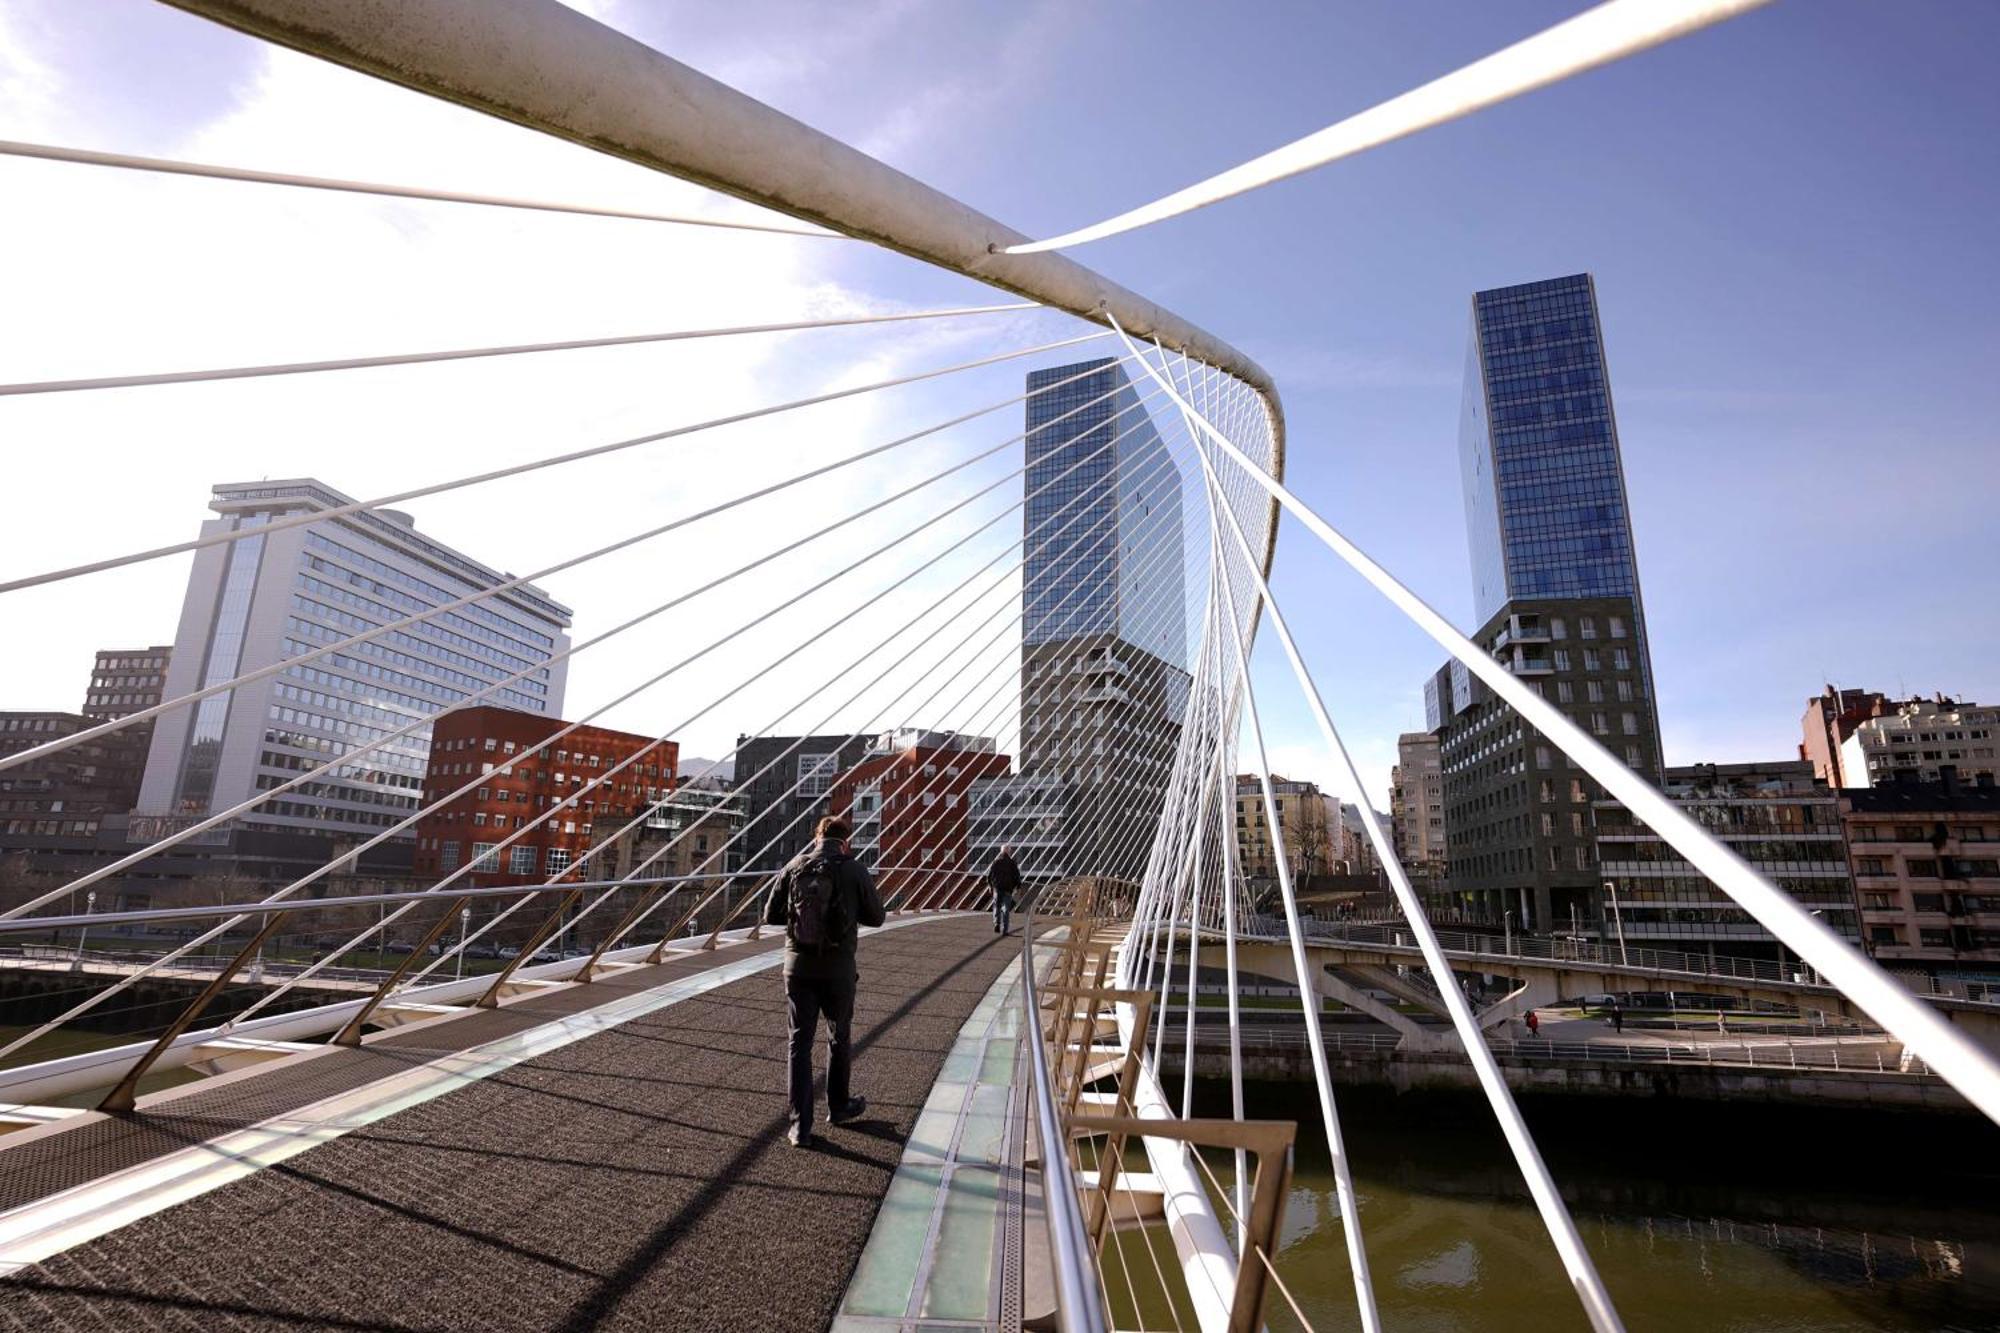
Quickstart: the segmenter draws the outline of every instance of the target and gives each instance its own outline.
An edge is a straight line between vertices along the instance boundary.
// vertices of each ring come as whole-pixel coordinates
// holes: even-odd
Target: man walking
[[[786,1138],[795,1146],[812,1147],[814,1114],[812,1044],[822,1015],[830,1028],[826,1086],[829,1120],[836,1125],[853,1120],[865,1111],[865,1098],[850,1095],[852,1018],[857,984],[856,956],[858,927],[883,925],[885,909],[871,876],[849,851],[850,825],[841,817],[829,816],[818,821],[815,842],[783,869],[766,905],[765,923],[786,927],[784,978],[787,1001],[789,1060],[788,1087],[791,1124]]]
[[[1021,875],[1017,864],[1012,857],[1010,848],[1003,846],[989,867],[987,877],[993,896],[994,931],[1004,935],[1010,932],[1011,918],[1016,893],[1021,883]]]

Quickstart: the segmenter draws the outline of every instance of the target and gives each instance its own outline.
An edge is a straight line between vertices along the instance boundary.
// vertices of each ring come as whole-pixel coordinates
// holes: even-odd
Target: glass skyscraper
[[[1027,379],[1025,540],[1023,631],[1028,644],[1095,634],[1112,634],[1179,668],[1186,665],[1185,595],[1161,584],[1184,580],[1179,474],[1125,370],[1112,358],[1031,371]]]
[[[1583,274],[1476,293],[1459,436],[1477,619],[1486,621],[1511,599],[1639,596],[1635,557],[1593,279]]]

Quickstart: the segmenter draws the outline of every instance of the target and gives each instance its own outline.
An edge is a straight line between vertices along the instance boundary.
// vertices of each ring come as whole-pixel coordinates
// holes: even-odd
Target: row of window
[[[423,674],[421,679],[446,683],[435,687],[442,690],[448,685],[463,686],[468,692],[484,689],[496,676],[497,668],[395,631],[364,641],[346,645],[348,650]],[[328,643],[341,642],[346,636],[325,626],[294,616],[288,618],[288,629]],[[543,700],[522,694],[510,686],[500,691],[501,697],[517,700],[528,711],[542,712]],[[305,603],[332,620],[364,630],[370,627],[368,623],[334,610]],[[405,641],[435,656],[417,657],[386,647],[383,640]],[[485,668],[486,675],[475,676],[439,664],[438,657]],[[548,687],[539,680],[523,679],[513,683],[544,696]],[[339,652],[325,660],[346,661]],[[306,600],[295,596],[295,607]],[[547,677],[546,669],[534,674]],[[295,641],[288,641],[288,650]]]
[[[378,618],[377,623],[393,622],[406,618],[395,607],[317,577],[310,573],[301,572],[297,577],[299,587],[309,593],[335,601]],[[444,642],[494,659],[508,670],[526,670],[535,666],[538,660],[518,656],[498,646],[425,621],[419,626],[424,632]],[[346,574],[337,568],[326,566],[325,573]],[[324,566],[324,562],[312,560],[311,564]]]
[[[481,586],[464,581],[456,592],[439,587],[391,563],[380,560],[332,540],[317,531],[309,531],[307,542],[309,547],[326,552],[372,573],[378,574],[423,593],[435,603],[455,600],[466,594],[484,591]],[[523,641],[523,647],[551,650],[555,644],[552,638],[493,611],[488,607],[473,602],[464,609],[467,613],[486,621],[494,627]]]
[[[483,673],[478,679],[482,683],[514,673],[484,658],[458,652],[398,629],[381,632],[370,639],[350,646],[365,652],[369,643],[382,642],[398,644]],[[380,627],[378,622],[362,618],[294,592],[292,599],[293,608],[316,616],[354,633],[377,631]],[[521,681],[526,688],[545,695],[548,669],[542,666]],[[439,637],[449,637],[447,632],[439,631]],[[535,704],[538,712],[542,704]]]

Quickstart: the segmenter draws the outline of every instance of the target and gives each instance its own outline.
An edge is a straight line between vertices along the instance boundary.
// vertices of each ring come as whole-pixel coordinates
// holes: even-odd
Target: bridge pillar
[[[1425,1027],[1400,1011],[1383,1003],[1338,975],[1321,968],[1316,973],[1313,981],[1321,994],[1366,1014],[1396,1031],[1400,1037],[1398,1049],[1429,1051],[1448,1051],[1461,1049],[1451,1029],[1438,1030]]]

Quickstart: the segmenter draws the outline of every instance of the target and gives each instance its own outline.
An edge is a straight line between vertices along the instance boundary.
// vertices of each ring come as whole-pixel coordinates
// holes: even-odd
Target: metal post
[[[1629,958],[1627,952],[1626,941],[1622,926],[1622,915],[1618,902],[1615,881],[1607,879],[1603,882],[1608,895],[1619,947],[1621,965],[1629,967]]]
[[[87,943],[89,925],[87,921],[80,929],[78,946],[69,971],[74,973],[81,971]],[[97,895],[94,889],[86,894],[86,918],[93,913]]]
[[[180,1014],[145,1053],[128,1070],[120,1081],[95,1108],[103,1112],[127,1112],[135,1108],[137,1084],[159,1057],[206,1009],[221,992],[239,969],[260,950],[265,940],[287,915],[287,910],[272,915],[257,933]]]
[[[460,898],[440,916],[415,947],[383,981],[355,1015],[332,1040],[333,1044],[353,1047],[360,1045],[363,1028],[370,1017],[402,978],[443,934],[451,922],[455,909],[458,914],[469,913],[468,899]]]
[[[557,907],[543,922],[520,952],[503,967],[491,985],[475,1003],[475,1007],[488,1008],[498,1007],[500,990],[523,963],[531,960],[533,955],[553,932],[566,910],[580,898],[582,889],[571,889],[558,903]]]
[[[468,902],[461,900],[463,904],[459,911],[461,930],[461,940],[455,955],[456,964],[455,980],[463,980],[465,957],[465,950],[469,929],[470,908]]]

